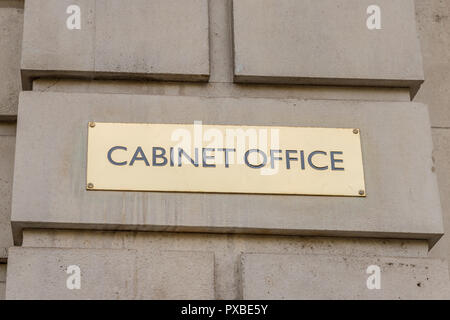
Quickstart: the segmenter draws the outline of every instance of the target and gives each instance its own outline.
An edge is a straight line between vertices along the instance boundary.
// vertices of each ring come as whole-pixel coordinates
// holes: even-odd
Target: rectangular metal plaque
[[[353,196],[362,197],[366,195],[360,137],[360,130],[353,128],[328,128],[244,126],[188,124],[153,124],[109,123],[89,122],[88,127],[87,190],[156,191],[270,194],[322,195],[335,196]]]

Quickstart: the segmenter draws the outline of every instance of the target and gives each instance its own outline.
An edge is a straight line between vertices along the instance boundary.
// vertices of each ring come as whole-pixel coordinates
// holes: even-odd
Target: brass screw
[[[359,130],[358,129],[354,129],[353,132],[354,134],[358,134],[359,132]]]
[[[94,123],[96,122],[89,122],[89,126],[92,128],[94,128],[96,124]]]
[[[365,193],[365,191],[363,190],[359,190],[359,195],[363,196]]]
[[[88,183],[87,188],[90,189],[94,188],[94,184],[92,183]]]

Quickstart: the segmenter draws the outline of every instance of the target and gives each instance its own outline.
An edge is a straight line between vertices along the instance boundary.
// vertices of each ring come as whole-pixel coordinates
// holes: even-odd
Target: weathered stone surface
[[[0,282],[0,300],[4,300],[5,298],[6,287],[6,283]]]
[[[183,299],[195,300],[200,299],[214,299],[214,253],[183,251],[165,251],[161,252],[146,250],[138,251],[138,260],[137,277],[139,280],[137,284],[137,299]]]
[[[368,257],[380,256],[389,257],[428,257],[428,245],[426,240],[365,239],[359,238],[332,238],[264,235],[230,234],[158,232],[105,231],[41,229],[28,229],[24,231],[23,247],[74,248],[135,249],[137,255],[143,259],[150,256],[149,252],[173,250],[186,252],[186,256],[190,255],[189,251],[212,252],[214,253],[214,283],[215,299],[242,299],[240,264],[241,253],[253,253],[302,254],[307,255],[316,254]],[[203,265],[197,267],[202,273],[209,274]],[[204,278],[199,272],[198,279],[204,282]]]
[[[209,0],[208,6],[209,4],[210,52],[210,61],[211,73],[209,82],[220,83],[233,83],[233,45],[232,22],[232,0]]]
[[[6,269],[7,265],[5,264],[0,264],[0,300],[4,300],[5,299],[6,287]]]
[[[448,106],[448,98],[450,95],[450,65],[448,52],[450,52],[450,6],[447,1],[435,0],[415,0],[417,21],[418,29],[424,61],[425,82],[417,96],[416,101],[427,103],[430,108],[430,112],[431,122],[433,126],[442,127],[450,127],[450,114]]]
[[[205,80],[209,77],[208,0],[133,0],[133,5],[123,0],[96,0],[96,9],[95,72],[114,73],[109,77],[118,77],[121,73],[159,75],[163,78],[175,80],[180,79]]]
[[[19,91],[21,90],[20,69],[21,46],[23,23],[23,8],[21,8],[21,1],[0,1],[0,88],[0,120],[9,120],[14,119],[17,115],[17,110]]]
[[[23,84],[25,89],[31,89],[31,79],[39,77],[126,78],[144,78],[170,80],[206,81],[209,76],[208,13],[208,4],[206,0],[158,0],[154,1],[136,0],[131,7],[126,0],[81,0],[76,2],[67,0],[26,1],[22,65]],[[81,10],[81,30],[69,30],[66,26],[66,21],[69,16],[66,12],[67,6],[77,4]]]
[[[13,245],[12,234],[11,223],[9,222],[3,222],[1,223],[0,224],[0,263],[5,262],[7,261],[8,248],[12,246]]]
[[[366,21],[369,16],[366,12],[368,7],[374,3],[368,0],[302,0],[235,0],[233,4],[234,58],[234,80],[240,82],[286,83],[311,84],[410,87],[413,97],[423,80],[422,58],[415,25],[414,4],[413,0],[401,0],[397,1],[381,0],[376,3],[381,9],[382,28],[378,30],[369,30],[366,25]]]
[[[12,240],[12,233],[10,221],[11,213],[11,203],[13,179],[15,144],[15,137],[16,125],[11,123],[0,123],[0,263],[7,258],[7,248],[13,245]]]
[[[450,93],[450,66],[448,56],[450,49],[450,5],[449,1],[431,0],[415,0],[418,29],[424,61],[425,81],[415,100],[429,104],[431,122],[433,127],[434,157],[434,165],[438,180],[446,234],[430,252],[430,256],[450,259],[450,238],[448,234],[450,229],[450,150],[450,112],[448,100]]]
[[[439,187],[441,204],[442,208],[444,225],[444,230],[450,230],[450,161],[449,163],[450,155],[450,129],[440,129],[432,128],[434,147],[433,153],[434,165],[434,169],[437,175]],[[431,252],[431,256],[450,259],[450,235],[448,231],[433,249]]]
[[[436,178],[432,171],[430,126],[426,106],[412,103],[390,103],[343,101],[308,101],[294,100],[211,98],[83,94],[42,93],[23,92],[21,96],[14,183],[12,219],[16,242],[20,243],[22,228],[35,226],[55,228],[83,228],[111,230],[138,230],[259,233],[428,239],[432,245],[443,232],[441,213]],[[87,121],[169,123],[193,123],[196,119],[208,124],[309,126],[361,128],[367,198],[292,196],[269,196],[226,194],[85,191]],[[34,190],[47,190],[36,194]]]
[[[70,75],[77,76],[92,77],[94,69],[95,29],[95,10],[96,2],[89,0],[45,0],[43,1],[26,1],[24,23],[21,66],[22,74],[22,85],[25,90],[31,88],[30,78],[48,75],[65,76]],[[65,12],[70,5],[78,5],[81,10],[81,30],[69,30],[65,24],[70,15]]]
[[[89,81],[73,79],[38,79],[33,82],[33,90],[45,92],[88,93],[100,93],[154,95],[181,96],[212,97],[255,98],[264,98],[328,100],[389,101],[410,101],[409,89],[405,88],[397,88],[367,87],[363,88],[320,86],[308,86],[290,85],[278,86],[259,84],[247,84],[243,85],[223,82],[210,83],[206,84],[189,82],[171,82],[143,81],[95,80]]]
[[[136,250],[116,249],[21,248],[15,247],[10,250],[10,255],[8,263],[9,269],[7,280],[7,299],[210,299],[214,298],[214,257],[212,253],[166,251],[162,252],[145,250],[136,256]],[[81,289],[67,289],[66,281],[69,276],[66,270],[71,264],[79,267],[81,271]]]
[[[106,250],[62,249],[21,248],[15,247],[10,249],[10,254],[8,262],[9,270],[7,277],[6,299],[131,299],[134,294],[136,279],[136,265],[134,250]],[[67,289],[66,281],[71,274],[67,274],[67,267],[75,264],[81,271],[81,289]]]
[[[7,265],[5,264],[0,264],[0,282],[6,282],[6,269]]]
[[[359,258],[347,256],[256,254],[243,254],[242,259],[242,274],[243,298],[252,300],[267,299],[450,299],[450,286],[447,262],[443,260],[384,257],[375,257]],[[367,289],[367,279],[371,274],[365,273],[370,265],[377,265],[381,271],[381,289]]]

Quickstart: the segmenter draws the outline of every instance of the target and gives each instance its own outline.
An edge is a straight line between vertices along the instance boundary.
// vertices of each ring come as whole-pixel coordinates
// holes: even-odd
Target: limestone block
[[[20,69],[21,43],[22,39],[23,19],[23,8],[21,8],[21,1],[0,1],[0,88],[0,120],[8,120],[15,119],[17,115],[17,110],[19,91],[21,90]]]
[[[234,56],[234,78],[236,82],[244,82],[331,85],[410,87],[413,97],[423,81],[422,58],[415,25],[414,0],[401,0],[397,1],[381,0],[376,2],[381,11],[381,29],[369,30],[366,24],[368,18],[367,9],[374,2],[369,0],[325,0],[321,1],[309,0],[234,0],[233,5]]]
[[[437,0],[415,0],[416,7],[418,31],[422,49],[425,77],[426,80],[416,98],[416,101],[429,104],[431,121],[433,126],[442,127],[450,127],[450,112],[448,106],[448,98],[450,94],[450,65],[448,62],[448,53],[450,50],[450,7],[448,2]]]
[[[131,6],[127,0],[44,0],[44,1],[26,1],[22,63],[23,87],[30,90],[32,78],[49,76],[56,77],[107,78],[144,78],[170,80],[206,81],[209,75],[208,16],[208,4],[206,0],[135,0]],[[66,25],[67,20],[72,15],[65,12],[70,5],[78,5],[81,11],[81,29],[69,29]]]
[[[27,248],[15,247],[10,250],[8,265],[7,292],[7,299],[214,299],[214,253],[203,252],[142,250],[137,254],[136,250],[118,249],[84,249],[62,248]],[[78,266],[81,272],[81,289],[68,289],[66,282],[71,275],[67,273],[68,266]]]
[[[7,248],[12,246],[12,233],[10,221],[11,213],[11,205],[12,191],[14,164],[15,142],[15,137],[16,125],[11,123],[0,123],[0,262],[7,258]]]
[[[62,76],[69,74],[92,77],[94,68],[95,28],[95,1],[87,0],[47,0],[43,1],[25,1],[25,9],[21,67],[23,88],[31,89],[31,78],[49,74],[56,74]],[[66,11],[70,5],[78,5],[81,10],[81,29],[72,30],[67,28],[66,23],[70,15]]]
[[[436,260],[425,258],[366,257],[359,257],[324,255],[291,255],[269,254],[245,254],[241,256],[242,274],[243,298],[252,300],[269,299],[428,299],[449,299],[450,287],[447,262],[443,260]],[[367,272],[368,266],[378,266],[380,271],[380,289],[368,289],[367,282],[368,278],[374,275],[373,271]],[[377,282],[368,281],[373,285]]]
[[[433,136],[434,148],[433,152],[434,166],[435,173],[436,171],[439,186],[440,196],[445,230],[450,230],[450,151],[450,129],[442,128],[432,128]],[[450,236],[447,232],[431,252],[431,255],[435,257],[445,258],[450,259]]]
[[[26,229],[24,232],[23,247],[94,248],[123,248],[136,249],[138,257],[146,258],[158,250],[163,251],[170,250],[183,251],[187,255],[187,251],[198,250],[206,253],[214,251],[214,275],[215,299],[225,300],[242,299],[240,268],[240,257],[242,253],[256,253],[298,254],[315,255],[320,254],[331,255],[410,257],[428,257],[428,243],[424,240],[374,239],[326,237],[309,237],[237,234],[156,232],[109,231],[75,230],[41,229]],[[204,279],[199,273],[205,273],[203,266],[198,266],[199,272],[197,279]],[[140,279],[146,276],[139,274]],[[193,290],[199,287],[193,286]]]
[[[138,261],[138,271],[137,276],[139,280],[137,286],[137,299],[170,299],[183,300],[214,299],[214,253],[183,251],[165,251],[159,252],[144,250],[139,252]]]
[[[5,264],[0,264],[0,282],[6,282],[6,269],[7,265]]]
[[[133,0],[132,4],[123,0],[97,0],[96,14],[95,73],[114,73],[108,77],[118,77],[122,73],[128,73],[138,75],[157,75],[164,79],[176,80],[180,79],[199,80],[207,80],[209,76],[208,0]]]
[[[433,171],[431,131],[426,105],[407,102],[371,102],[274,99],[179,97],[109,94],[79,94],[22,92],[20,102],[13,198],[12,220],[16,244],[20,243],[22,228],[40,227],[78,229],[180,231],[328,236],[365,237],[412,239],[427,239],[432,246],[443,233],[442,220],[436,176]],[[360,128],[367,198],[278,195],[177,193],[163,192],[86,191],[87,121],[158,123],[191,123],[200,119],[206,124],[216,124],[351,128]],[[34,191],[45,190],[43,194]]]
[[[10,222],[4,222],[0,223],[0,263],[5,262],[7,261],[8,248],[12,246],[13,244],[12,231]]]
[[[6,299],[59,299],[63,300],[70,299],[133,299],[136,280],[136,264],[134,250],[73,249],[39,248],[23,248],[15,247],[10,249],[8,263],[7,292]],[[68,266],[78,266],[81,272],[80,289],[68,289],[66,281],[72,275],[67,273]]]
[[[0,282],[0,300],[4,300],[5,298],[6,287],[6,283],[4,283]]]
[[[0,300],[4,300],[5,299],[6,285],[6,264],[0,264]]]
[[[353,100],[376,101],[401,101],[406,102],[410,101],[409,88],[360,87],[360,88],[331,86],[308,86],[290,85],[276,86],[268,84],[255,84],[237,85],[225,82],[211,82],[201,85],[191,82],[148,81],[114,80],[95,80],[89,81],[78,79],[38,79],[33,82],[33,91],[79,93],[102,93],[125,94],[154,95],[182,96],[213,97],[254,98],[270,98],[314,100]]]

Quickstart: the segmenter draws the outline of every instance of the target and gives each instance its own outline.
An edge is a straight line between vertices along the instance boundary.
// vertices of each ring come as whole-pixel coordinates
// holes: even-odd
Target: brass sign
[[[199,122],[192,124],[155,124],[109,123],[89,122],[88,127],[87,190],[155,191],[269,194],[323,195],[334,196],[353,196],[362,197],[366,196],[359,129],[349,128],[268,127],[258,126],[204,125]]]

